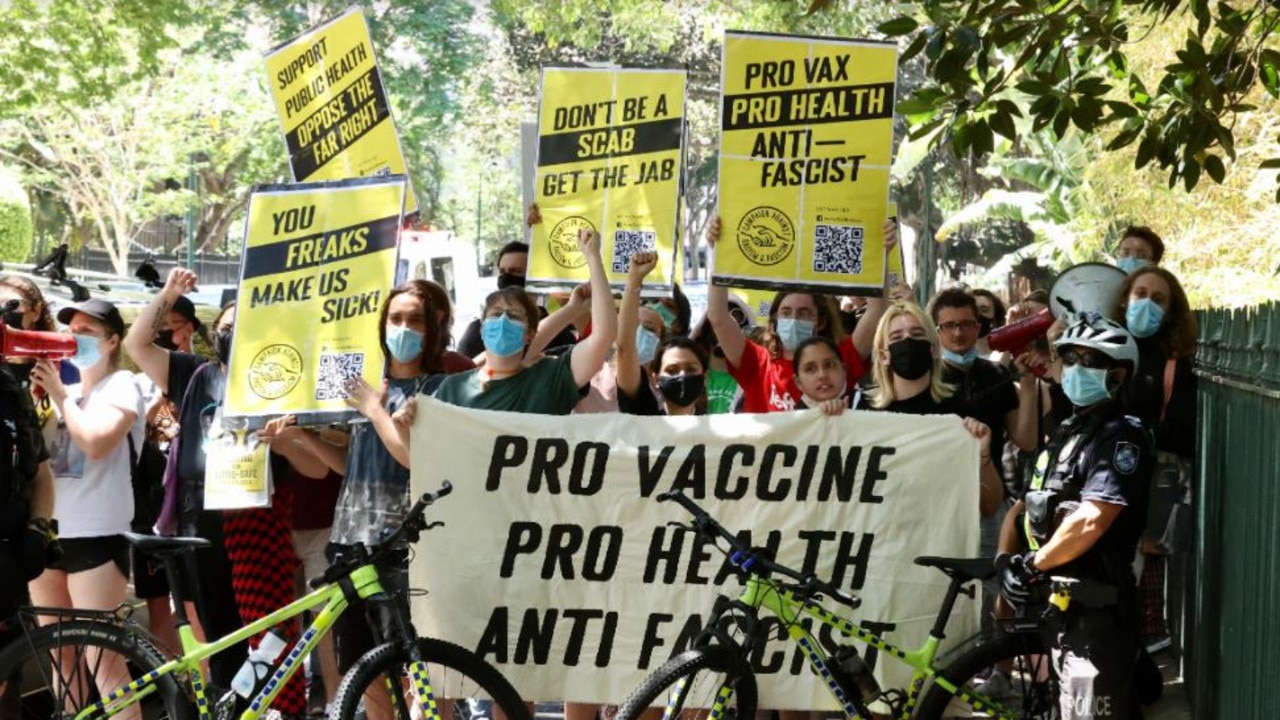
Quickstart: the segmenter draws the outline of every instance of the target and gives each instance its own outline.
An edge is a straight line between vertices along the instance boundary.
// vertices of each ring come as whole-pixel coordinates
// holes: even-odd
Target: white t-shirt
[[[109,455],[100,459],[88,459],[60,423],[57,439],[49,448],[55,480],[55,505],[54,516],[58,522],[60,538],[79,538],[117,535],[129,531],[134,510],[128,438],[123,438]],[[97,410],[113,405],[136,417],[129,431],[136,448],[140,448],[143,439],[145,414],[142,395],[130,372],[118,371],[98,382],[87,397],[81,397],[82,385],[69,386],[67,402],[78,402],[91,418]]]

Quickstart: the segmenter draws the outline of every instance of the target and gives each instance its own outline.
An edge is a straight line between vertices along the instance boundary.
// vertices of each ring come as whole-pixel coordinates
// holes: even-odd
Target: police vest
[[[1082,488],[1078,480],[1083,474],[1076,472],[1077,466],[1102,430],[1111,422],[1126,422],[1141,428],[1141,421],[1131,416],[1117,417],[1112,414],[1090,413],[1084,416],[1077,416],[1065,421],[1051,442],[1037,457],[1028,489],[1025,495],[1024,531],[1031,550],[1037,550],[1050,538],[1065,517],[1075,511],[1080,505]]]

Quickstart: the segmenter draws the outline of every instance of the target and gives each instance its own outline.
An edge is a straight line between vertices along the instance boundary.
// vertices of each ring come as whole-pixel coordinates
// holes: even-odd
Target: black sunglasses
[[[1058,354],[1066,366],[1077,365],[1093,369],[1111,369],[1114,364],[1110,358],[1102,354],[1083,351],[1073,348],[1069,348]]]

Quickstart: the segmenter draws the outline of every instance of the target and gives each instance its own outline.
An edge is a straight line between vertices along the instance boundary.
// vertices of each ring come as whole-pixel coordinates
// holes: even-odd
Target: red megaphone
[[[993,330],[987,337],[988,346],[994,351],[1015,354],[1019,353],[1037,338],[1045,334],[1054,321],[1051,310],[1047,308],[1026,319]]]
[[[73,335],[65,333],[13,329],[0,322],[0,357],[21,357],[52,360],[60,360],[74,357],[77,352],[77,342]]]

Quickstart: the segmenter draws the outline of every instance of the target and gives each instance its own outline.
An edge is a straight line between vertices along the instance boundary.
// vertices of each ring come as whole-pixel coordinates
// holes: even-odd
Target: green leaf
[[[1024,116],[1019,106],[1013,101],[1005,99],[996,100],[996,106],[1000,112],[1010,116],[1020,118]]]
[[[1181,172],[1185,190],[1189,192],[1195,188],[1199,181],[1201,174],[1201,165],[1195,160],[1191,158],[1184,159],[1184,165]]]
[[[1053,120],[1053,129],[1055,136],[1059,139],[1064,138],[1071,121],[1071,113],[1064,108]]]
[[[942,55],[933,69],[933,75],[939,82],[950,83],[963,72],[969,55],[967,51],[957,48],[953,48]]]
[[[941,54],[946,43],[946,32],[941,28],[934,28],[926,46],[925,53],[926,57],[931,61],[936,61]]]
[[[1052,92],[1053,88],[1047,83],[1035,80],[1025,80],[1017,84],[1016,87],[1019,91],[1029,95],[1042,96],[1046,95]]]
[[[1133,167],[1139,169],[1146,168],[1148,163],[1156,156],[1156,152],[1160,147],[1160,135],[1154,131],[1147,131],[1147,135],[1142,137],[1142,142],[1138,142],[1138,153],[1137,158],[1134,158]]]
[[[1262,169],[1280,169],[1280,158],[1271,158],[1260,163],[1259,168]]]
[[[914,31],[919,27],[919,23],[915,19],[906,16],[902,16],[886,22],[878,26],[877,30],[882,34],[889,37],[895,37],[905,35]]]
[[[899,61],[900,65],[904,65],[908,61],[917,56],[923,49],[929,38],[927,34],[921,33],[916,36],[901,55]]]
[[[1114,151],[1132,144],[1138,137],[1142,133],[1139,127],[1134,129],[1126,130],[1119,133],[1105,148],[1108,151]]]
[[[986,120],[979,120],[972,125],[970,129],[970,136],[972,143],[972,147],[974,154],[980,157],[989,153],[994,149],[994,138],[991,127]]]
[[[1203,162],[1204,169],[1216,183],[1222,184],[1225,178],[1226,170],[1222,159],[1216,155],[1208,155]]]
[[[917,95],[899,102],[895,109],[898,114],[903,115],[916,115],[936,112],[941,106],[937,98],[929,97],[923,97],[918,94]]]
[[[988,123],[993,131],[1012,141],[1017,140],[1017,133],[1012,116],[1001,112],[997,112],[988,117]]]

